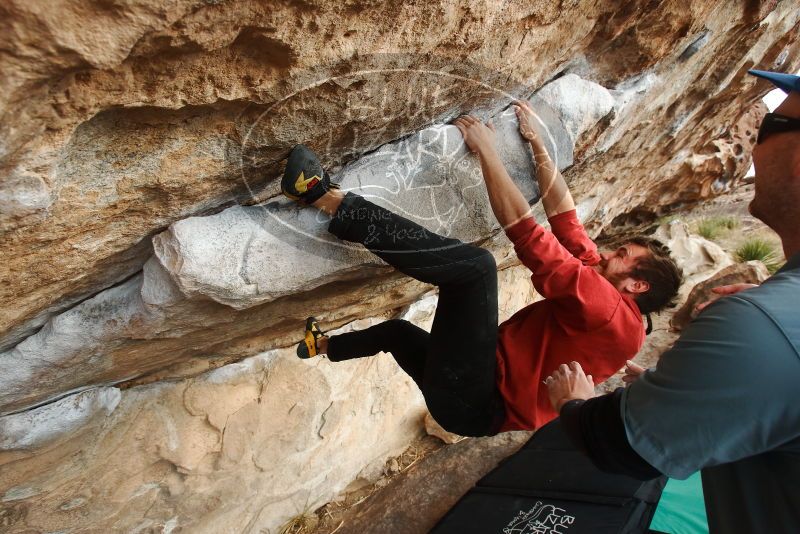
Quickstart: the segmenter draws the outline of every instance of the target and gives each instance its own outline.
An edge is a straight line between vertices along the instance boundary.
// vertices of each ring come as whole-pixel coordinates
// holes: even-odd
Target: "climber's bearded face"
[[[592,268],[605,278],[620,291],[627,290],[634,292],[639,291],[632,291],[630,285],[638,282],[630,276],[641,259],[651,254],[646,247],[633,243],[627,243],[612,251],[599,251],[601,261]]]
[[[755,195],[749,206],[750,213],[784,236],[788,232],[796,232],[796,222],[800,216],[800,130],[770,134],[753,148],[753,162],[755,169]],[[791,92],[779,107],[775,109],[774,113],[789,117],[800,119],[800,92]]]

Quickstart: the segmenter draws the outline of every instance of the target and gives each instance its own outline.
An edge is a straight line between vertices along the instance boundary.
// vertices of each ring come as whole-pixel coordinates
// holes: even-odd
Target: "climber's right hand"
[[[533,110],[528,102],[523,100],[514,101],[513,108],[516,114],[518,121],[520,134],[525,139],[533,143],[540,143],[541,139],[537,131],[533,126],[534,122],[539,121],[538,117]]]

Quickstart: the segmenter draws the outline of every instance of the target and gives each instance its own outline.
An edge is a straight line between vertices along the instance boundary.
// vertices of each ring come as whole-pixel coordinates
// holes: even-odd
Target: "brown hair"
[[[683,274],[670,254],[669,248],[658,240],[647,237],[639,236],[626,241],[649,249],[649,254],[641,258],[631,272],[629,276],[635,279],[645,281],[650,285],[649,290],[643,293],[637,294],[634,298],[642,314],[647,314],[660,311],[675,304],[674,300],[683,281]]]

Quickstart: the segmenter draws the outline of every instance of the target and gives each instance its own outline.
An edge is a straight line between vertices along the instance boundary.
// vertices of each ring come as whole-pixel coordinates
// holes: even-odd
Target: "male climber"
[[[454,121],[469,149],[479,157],[491,207],[523,264],[532,271],[532,283],[545,300],[527,306],[498,327],[497,278],[495,259],[487,250],[438,235],[355,194],[338,191],[312,152],[300,144],[291,151],[282,183],[282,191],[291,198],[317,208],[332,217],[328,230],[340,239],[360,243],[402,273],[439,288],[438,303],[430,333],[404,320],[389,320],[361,331],[326,337],[313,317],[307,321],[305,339],[298,347],[298,356],[306,358],[325,353],[332,362],[389,352],[421,389],[430,412],[444,429],[461,435],[482,436],[517,429],[535,429],[556,416],[541,380],[565,362],[578,361],[599,381],[605,380],[637,353],[645,337],[641,314],[657,311],[667,305],[677,292],[682,276],[663,245],[642,237],[609,252],[599,253],[577,219],[571,195],[532,124],[538,119],[525,101],[515,105],[521,135],[530,143],[537,166],[536,174],[552,233],[535,222],[526,199],[512,181],[495,149],[495,129],[468,115]]]
[[[800,533],[800,403],[797,398],[800,381],[800,224],[800,76],[752,69],[751,74],[767,80],[788,95],[775,110],[763,117],[752,154],[755,171],[754,196],[749,206],[750,213],[768,225],[780,237],[787,263],[759,287],[744,290],[743,285],[723,286],[721,293],[730,295],[704,308],[671,348],[660,357],[657,367],[641,374],[627,388],[594,398],[594,384],[583,375],[582,364],[561,365],[547,380],[551,399],[561,416],[561,425],[576,447],[603,470],[648,479],[664,474],[681,480],[700,469],[710,533]]]

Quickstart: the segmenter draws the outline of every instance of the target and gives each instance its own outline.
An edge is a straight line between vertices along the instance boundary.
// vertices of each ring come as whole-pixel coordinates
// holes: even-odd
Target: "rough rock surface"
[[[96,531],[119,532],[166,529],[169,524],[194,532],[246,532],[254,526],[277,526],[332,499],[356,478],[375,479],[388,456],[395,455],[421,433],[424,405],[420,392],[389,355],[334,364],[323,358],[304,362],[295,357],[293,348],[270,351],[180,382],[163,382],[120,391],[112,388],[84,392],[34,410],[0,418],[0,509],[22,515],[3,532],[74,530],[91,525]],[[424,299],[403,316],[429,328],[436,297]],[[365,328],[378,320],[361,320],[350,324],[346,330]],[[103,411],[100,424],[87,424],[94,413]]]
[[[531,98],[552,135],[551,148],[573,189],[581,216],[593,234],[619,232],[730,188],[744,175],[762,108],[752,106],[768,87],[744,74],[750,66],[795,72],[800,65],[798,1],[708,2],[535,2],[508,4],[461,0],[414,4],[357,0],[286,2],[176,0],[167,4],[150,0],[63,2],[9,0],[0,9],[0,242],[4,255],[0,273],[0,526],[13,532],[54,530],[68,524],[87,529],[214,531],[228,517],[243,531],[275,531],[295,496],[320,503],[364,468],[357,445],[322,485],[299,463],[270,479],[272,465],[252,461],[250,437],[281,444],[284,457],[320,438],[281,431],[281,416],[252,410],[259,372],[271,368],[284,379],[286,396],[307,394],[304,369],[273,355],[297,341],[297,325],[314,313],[333,328],[367,317],[385,317],[431,290],[353,251],[317,254],[295,247],[292,256],[308,259],[320,274],[311,292],[291,264],[270,257],[287,243],[264,240],[259,221],[275,204],[281,160],[300,141],[319,151],[326,166],[361,190],[412,176],[434,187],[446,179],[401,150],[435,140],[449,176],[472,181],[473,188],[439,188],[419,214],[433,224],[443,214],[455,234],[491,248],[502,268],[514,263],[506,241],[496,231],[474,179],[475,163],[453,139],[448,121],[466,111],[498,122],[505,158],[517,180],[528,179],[529,157],[520,147],[506,109],[511,98]],[[208,386],[201,397],[215,406],[187,407],[186,393],[212,376],[228,376],[242,387]],[[387,428],[404,428],[415,406],[386,394]],[[342,377],[319,379],[320,406],[340,401],[350,383]],[[220,420],[229,408],[231,418],[245,417],[235,451],[227,450]],[[420,430],[376,442],[376,462]],[[397,369],[376,365],[361,373],[375,383],[391,380]],[[247,465],[228,479],[225,470],[231,457]],[[264,501],[243,500],[246,486],[264,493]],[[378,172],[388,157],[398,163],[391,176]],[[532,296],[525,276],[518,303]],[[320,422],[317,404],[302,416]],[[343,425],[329,431],[348,433],[357,425]],[[416,209],[422,198],[406,191]]]
[[[0,519],[10,532],[45,531],[91,525],[100,531],[183,528],[196,532],[247,532],[254,528],[273,529],[329,501],[350,486],[374,481],[381,474],[386,458],[397,454],[424,431],[426,411],[420,392],[389,355],[334,364],[323,358],[307,361],[297,359],[292,348],[272,350],[185,380],[158,382],[124,389],[96,387],[37,408],[0,417]],[[537,297],[523,266],[512,266],[499,272],[499,294],[505,305],[500,311],[501,320]],[[396,315],[429,330],[438,298],[433,292],[399,311]],[[331,334],[367,327],[384,318],[354,320]],[[491,454],[502,458],[502,447]],[[47,467],[60,466],[55,473]]]
[[[488,438],[469,438],[449,446],[426,458],[391,482],[389,486],[369,499],[353,516],[349,517],[338,532],[349,534],[357,534],[367,532],[390,532],[400,534],[417,534],[428,532],[449,509],[473,486],[475,482],[492,469],[502,460],[520,448],[532,436],[531,432],[509,432]]]
[[[759,284],[769,277],[769,273],[764,264],[758,261],[750,261],[743,263],[737,263],[720,270],[702,282],[693,287],[686,301],[670,320],[670,326],[676,330],[683,330],[699,313],[694,309],[698,304],[719,298],[720,297],[711,290],[715,287],[740,283]]]
[[[0,414],[54,399],[65,393],[93,385],[116,383],[140,376],[151,367],[134,359],[126,367],[115,364],[115,348],[126,350],[131,335],[142,340],[136,346],[137,355],[152,350],[147,340],[175,336],[174,321],[188,315],[180,308],[193,307],[186,330],[211,327],[230,322],[205,305],[207,298],[242,311],[339,281],[358,280],[387,269],[382,261],[359,246],[341,242],[326,232],[327,220],[316,210],[299,207],[290,200],[249,207],[235,206],[211,216],[186,218],[152,239],[155,256],[146,263],[142,273],[53,317],[45,327],[5,353],[0,353]],[[491,210],[476,157],[466,149],[460,134],[454,126],[435,126],[384,147],[347,166],[334,178],[342,187],[412,219],[429,230],[470,242],[485,241],[499,230]],[[597,85],[568,75],[544,86],[550,96],[538,97],[541,111],[565,106],[567,102],[546,100],[577,89],[599,98],[580,106],[581,123],[566,110],[541,117],[540,132],[558,156],[558,145],[572,146],[564,121],[568,121],[573,134],[580,134],[610,110],[608,91]],[[520,141],[513,111],[507,109],[495,119],[500,152],[515,182],[532,201],[538,199],[529,149]],[[216,344],[232,338],[227,327],[217,334]],[[73,371],[66,377],[56,371],[67,362]],[[556,160],[565,168],[567,161]]]
[[[43,407],[0,418],[0,451],[16,451],[37,450],[57,440],[67,439],[73,433],[84,428],[94,419],[110,415],[117,408],[121,395],[118,388],[94,388],[62,399]]]
[[[684,284],[681,288],[688,289],[693,288],[699,281],[706,278],[715,271],[731,265],[733,261],[729,254],[724,251],[719,245],[703,237],[691,234],[686,223],[676,220],[659,226],[654,235],[658,239],[669,247],[676,259],[677,264],[681,268],[684,278]]]
[[[398,138],[482,105],[490,109],[510,94],[534,90],[559,74],[576,74],[614,90],[614,113],[580,143],[581,160],[569,175],[582,200],[590,200],[596,229],[622,215],[625,221],[654,216],[677,204],[708,196],[736,179],[746,167],[751,137],[730,129],[765,89],[743,73],[749,65],[797,69],[797,7],[794,1],[710,4],[706,2],[630,2],[621,10],[616,2],[580,2],[559,6],[537,2],[512,8],[468,0],[419,5],[352,1],[263,4],[250,0],[216,3],[183,0],[168,5],[142,0],[124,6],[93,1],[56,7],[40,2],[9,1],[2,7],[3,37],[2,128],[0,202],[6,266],[14,281],[0,286],[0,331],[6,344],[14,344],[46,321],[50,315],[138,271],[149,254],[149,237],[175,221],[275,190],[279,161],[298,140],[321,150],[327,164],[347,161]],[[698,166],[696,155],[719,164]]]

